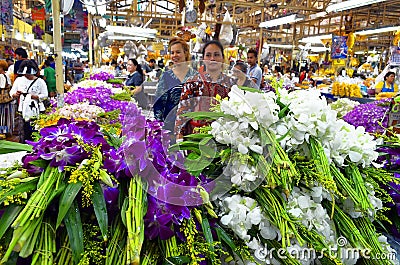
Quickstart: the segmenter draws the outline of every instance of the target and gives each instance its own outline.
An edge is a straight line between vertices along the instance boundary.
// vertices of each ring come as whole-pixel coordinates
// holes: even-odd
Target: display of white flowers
[[[111,89],[113,88],[112,84],[105,82],[106,81],[95,80],[85,79],[87,80],[80,81],[80,82],[73,85],[69,91],[70,92],[72,92],[78,88],[85,88],[102,87]]]
[[[339,99],[332,103],[330,105],[332,109],[337,111],[339,119],[340,118],[342,117],[349,112],[354,109],[354,107],[360,104],[359,102],[351,100],[347,98],[339,98]]]
[[[98,117],[98,115],[105,112],[102,108],[95,105],[91,105],[87,102],[81,102],[83,103],[78,103],[71,105],[66,105],[61,108],[57,109],[55,113],[63,117],[77,119],[79,118],[88,120],[93,121]]]
[[[2,169],[6,169],[11,167],[17,162],[22,165],[22,157],[26,155],[27,153],[26,151],[22,151],[20,152],[16,152],[5,154],[0,155],[0,174],[4,172],[3,171]]]

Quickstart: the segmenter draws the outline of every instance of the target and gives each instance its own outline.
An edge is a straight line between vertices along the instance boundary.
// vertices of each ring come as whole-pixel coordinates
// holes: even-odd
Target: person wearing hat
[[[44,80],[36,76],[39,70],[38,66],[35,61],[31,60],[26,60],[21,63],[17,73],[22,77],[17,78],[14,83],[12,89],[10,90],[10,94],[13,98],[18,99],[18,112],[22,113],[22,116],[24,120],[23,135],[20,135],[20,141],[23,142],[23,140],[32,140],[32,128],[30,125],[30,119],[38,116],[41,111],[45,111],[45,107],[43,103],[48,97],[48,93],[47,86]]]

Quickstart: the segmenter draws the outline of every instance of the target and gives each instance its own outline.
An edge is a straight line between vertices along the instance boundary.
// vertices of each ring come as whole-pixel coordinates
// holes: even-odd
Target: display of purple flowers
[[[29,142],[33,147],[33,152],[29,154],[23,159],[24,167],[28,168],[32,170],[35,169],[28,163],[34,160],[41,159],[50,161],[50,166],[54,167],[58,167],[61,172],[65,166],[75,166],[76,164],[89,157],[90,154],[85,151],[82,146],[78,143],[78,139],[84,143],[94,146],[101,145],[101,150],[104,156],[108,154],[112,148],[104,138],[103,134],[100,132],[100,128],[95,122],[81,121],[76,121],[65,119],[60,119],[56,125],[43,128],[39,132],[41,137],[38,142]]]
[[[90,104],[98,106],[102,108],[107,112],[115,110],[121,110],[121,115],[120,119],[123,120],[124,115],[128,109],[137,109],[137,106],[131,102],[115,100],[109,97],[113,94],[112,93],[111,89],[103,87],[93,87],[85,88],[79,87],[79,88],[70,93],[65,94],[65,103],[70,104],[75,104],[81,102],[89,102]]]
[[[355,126],[356,127],[363,126],[366,132],[372,133],[379,132],[383,132],[385,127],[387,127],[388,123],[388,118],[386,114],[389,108],[390,99],[381,99],[383,100],[375,101],[370,103],[362,104],[355,106],[353,110],[346,114],[343,118],[346,122]]]
[[[126,113],[123,128],[123,134],[125,139],[121,147],[123,149],[126,166],[130,171],[132,176],[137,175],[141,176],[148,183],[148,209],[145,219],[146,228],[145,232],[149,239],[153,239],[159,237],[164,240],[174,236],[179,229],[174,229],[174,227],[179,226],[184,219],[190,218],[190,209],[196,205],[201,205],[203,201],[197,187],[202,184],[197,178],[187,172],[184,168],[184,158],[182,153],[168,153],[168,147],[170,138],[168,132],[162,129],[162,122],[146,120],[143,116],[138,116],[134,109]]]
[[[98,73],[97,73],[90,75],[90,80],[94,80],[107,81],[109,79],[113,79],[115,76],[113,74],[105,72],[100,72]]]

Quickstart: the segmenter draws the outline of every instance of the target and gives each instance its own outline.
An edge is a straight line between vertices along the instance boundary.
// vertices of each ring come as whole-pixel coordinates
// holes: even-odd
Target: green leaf
[[[197,134],[193,134],[185,135],[184,138],[187,139],[193,139],[193,140],[206,138],[210,138],[210,136],[212,139],[212,136],[209,135],[211,134],[205,133],[195,133]]]
[[[33,148],[31,145],[8,141],[4,140],[0,140],[0,154],[5,154],[14,152],[18,152],[23,151],[32,152]]]
[[[46,168],[46,166],[47,166],[49,162],[46,160],[42,159],[38,159],[30,162],[28,163],[41,168]]]
[[[121,220],[125,227],[127,226],[126,215],[127,214],[125,214],[128,209],[129,201],[128,197],[126,197],[123,202],[121,209]]]
[[[278,116],[281,120],[283,117],[284,119],[285,115],[286,117],[289,111],[289,106],[286,106],[284,107],[279,111]]]
[[[9,227],[13,222],[18,215],[24,207],[25,206],[14,205],[16,204],[12,204],[8,206],[7,207],[0,220],[0,237],[1,239]]]
[[[25,192],[36,190],[38,178],[36,178],[26,182],[25,182],[18,184],[15,188],[10,191],[3,194],[0,198],[0,204],[2,204],[7,197],[10,196],[11,196]]]
[[[69,183],[67,187],[65,189],[60,199],[59,204],[59,208],[56,225],[56,228],[58,228],[67,213],[75,199],[82,186],[82,182],[79,182],[75,183]]]
[[[93,192],[91,198],[92,200],[95,213],[103,238],[104,241],[107,241],[108,221],[108,217],[105,199],[104,196],[101,186],[99,182],[95,182],[93,185]]]
[[[79,207],[75,199],[64,219],[65,226],[67,230],[68,236],[70,241],[70,245],[73,257],[73,263],[78,264],[81,258],[84,251],[83,236],[83,232],[80,214]]]
[[[179,265],[188,264],[191,260],[189,257],[185,256],[176,256],[174,257],[169,257],[164,261],[163,265]]]
[[[238,257],[241,257],[240,253],[237,252],[237,247],[234,242],[230,237],[221,227],[217,225],[217,227],[215,227],[215,230],[219,239],[219,241],[224,243],[231,249],[232,253],[236,253]]]
[[[231,118],[231,120],[233,116],[231,115],[225,114],[221,112],[189,112],[182,115],[182,116],[197,120],[215,120],[222,117]]]
[[[208,244],[208,247],[211,252],[215,252],[213,241],[213,238],[211,230],[208,219],[203,216],[202,225],[201,223],[204,236]],[[212,264],[214,264],[214,258],[212,258]]]
[[[265,93],[259,89],[249,87],[243,86],[238,86],[238,88],[240,88],[242,90],[255,93]]]

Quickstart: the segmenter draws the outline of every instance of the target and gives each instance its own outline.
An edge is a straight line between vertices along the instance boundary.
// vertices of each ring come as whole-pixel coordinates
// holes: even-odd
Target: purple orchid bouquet
[[[361,126],[364,127],[366,132],[373,133],[381,133],[387,128],[388,122],[388,118],[386,114],[389,108],[390,103],[390,99],[383,99],[378,101],[374,101],[370,103],[362,104],[355,106],[353,110],[347,113],[343,118],[346,122],[357,127]]]
[[[105,72],[100,72],[98,73],[92,74],[89,79],[91,80],[95,80],[106,81],[110,79],[114,79],[116,77],[113,74]]]

